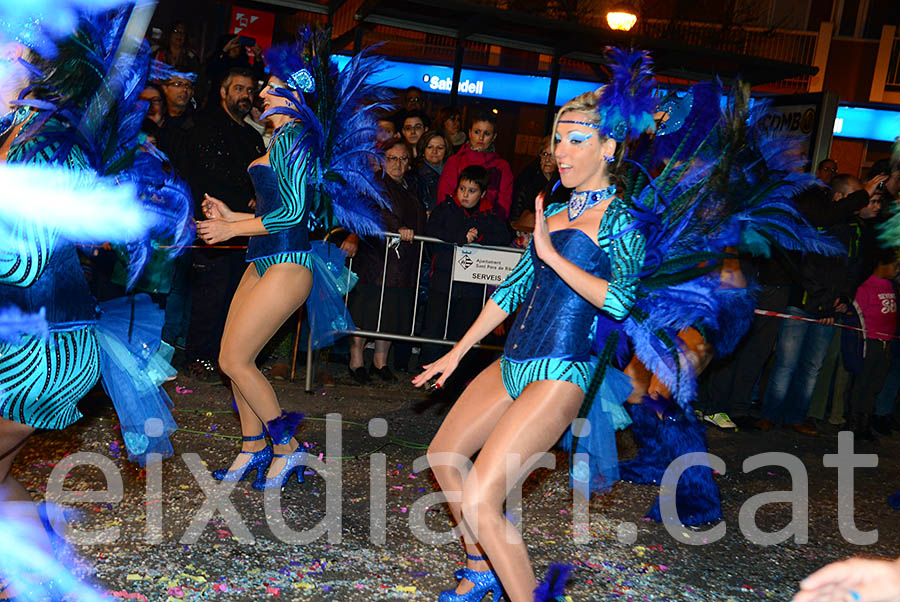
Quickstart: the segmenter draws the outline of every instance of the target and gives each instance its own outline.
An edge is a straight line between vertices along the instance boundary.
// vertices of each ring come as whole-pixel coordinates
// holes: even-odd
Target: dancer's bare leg
[[[7,501],[32,501],[31,497],[27,492],[10,474],[10,469],[14,460],[23,447],[27,437],[33,433],[35,429],[27,425],[5,419],[0,417],[0,502]]]
[[[477,556],[483,555],[481,548],[477,545],[475,537],[466,524],[462,512],[463,476],[456,467],[444,465],[436,454],[451,453],[467,460],[482,447],[496,424],[512,402],[503,385],[500,374],[500,363],[498,359],[480,373],[469,385],[451,409],[429,447],[428,453],[433,471],[442,489],[448,497],[457,496],[455,501],[448,500],[448,505],[463,535],[463,542],[467,553]],[[468,568],[479,571],[487,570],[487,562],[467,560]],[[474,585],[464,578],[455,590],[461,594],[470,590]]]
[[[529,460],[536,454],[548,451],[577,416],[584,396],[583,391],[574,384],[560,381],[537,381],[527,386],[523,392],[509,407],[492,430],[463,486],[463,517],[468,525],[477,524],[476,532],[480,546],[485,550],[511,602],[530,602],[533,598],[535,578],[526,547],[519,533],[503,514],[503,504],[509,492],[530,469],[536,460]],[[514,474],[508,474],[508,460],[517,455],[523,467]]]
[[[262,424],[281,416],[281,408],[269,382],[256,366],[255,361],[260,351],[282,325],[305,301],[312,287],[312,273],[306,268],[297,264],[281,263],[269,267],[261,278],[257,276],[255,281],[246,274],[239,287],[240,297],[236,295],[230,310],[222,340],[219,361],[220,367],[231,380],[240,412],[242,405],[253,413],[257,419],[244,418],[245,411],[241,411],[242,429],[253,427],[253,431],[243,431],[248,435],[258,434]],[[286,445],[274,445],[275,453],[288,454],[295,450],[298,444],[293,437]],[[277,475],[284,466],[285,459],[274,459],[270,467],[269,476]],[[240,291],[247,281],[249,286]]]
[[[23,447],[26,440],[34,431],[32,427],[2,418],[0,418],[0,506],[11,502],[16,503],[16,513],[20,520],[33,521],[35,526],[34,533],[39,533],[43,531],[36,506],[32,512],[21,502],[33,502],[30,494],[10,474],[10,469],[14,460]],[[15,593],[9,590],[0,592],[0,600],[7,599]],[[4,581],[1,566],[0,569],[0,589],[3,589]],[[52,548],[48,536],[45,543],[48,551]]]
[[[249,263],[232,299],[227,316],[223,336],[224,343],[224,332],[227,332],[237,313],[237,309],[244,303],[249,292],[260,278],[253,262]],[[236,384],[232,381],[231,386],[236,405],[238,410],[242,436],[254,436],[263,431],[263,425],[244,398]],[[262,450],[266,445],[265,438],[257,441],[242,442],[242,451],[255,452]],[[238,454],[229,470],[237,471],[250,461],[250,456],[246,454]]]

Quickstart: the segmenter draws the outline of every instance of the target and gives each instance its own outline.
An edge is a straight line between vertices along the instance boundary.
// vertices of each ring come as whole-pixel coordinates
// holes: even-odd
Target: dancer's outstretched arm
[[[493,299],[489,299],[476,320],[460,340],[453,346],[449,352],[434,362],[425,366],[425,370],[411,381],[414,386],[420,387],[437,374],[441,375],[436,382],[436,387],[441,387],[454,371],[463,357],[472,347],[493,330],[507,318],[509,314],[501,308]]]

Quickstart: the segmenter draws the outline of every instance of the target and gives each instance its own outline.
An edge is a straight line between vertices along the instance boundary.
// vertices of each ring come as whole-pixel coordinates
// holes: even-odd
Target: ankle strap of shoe
[[[265,438],[266,434],[265,430],[263,430],[259,435],[253,436],[242,436],[242,441],[248,442],[261,440]]]
[[[482,561],[487,561],[489,557],[485,556],[478,556],[467,553],[466,556],[468,560],[475,561],[475,562]]]

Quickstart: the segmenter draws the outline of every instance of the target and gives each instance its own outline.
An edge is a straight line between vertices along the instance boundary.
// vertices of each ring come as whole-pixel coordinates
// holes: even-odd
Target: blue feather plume
[[[197,80],[198,75],[191,72],[182,72],[167,64],[155,59],[150,59],[149,71],[147,77],[148,81],[163,83],[173,79],[184,79],[193,82]]]
[[[550,566],[544,579],[534,591],[534,602],[551,602],[555,600],[562,599],[565,593],[565,587],[573,568],[571,565],[556,563]]]
[[[653,115],[657,104],[654,95],[656,85],[652,69],[652,61],[648,51],[610,47],[607,50],[607,66],[610,72],[610,80],[601,90],[598,105],[598,111],[603,134],[621,142],[627,139],[636,139],[655,127]]]
[[[843,252],[839,244],[821,235],[804,220],[793,205],[792,198],[813,180],[801,171],[803,158],[797,149],[797,141],[763,127],[764,103],[747,112],[744,88],[738,86],[726,112],[700,107],[692,111],[678,110],[685,120],[676,130],[644,140],[636,147],[635,159],[626,161],[626,198],[631,202],[634,225],[646,238],[647,253],[641,272],[634,310],[624,324],[638,358],[665,384],[681,407],[687,407],[696,392],[696,376],[692,358],[677,334],[685,328],[698,328],[721,356],[732,350],[751,323],[756,288],[725,283],[717,270],[721,261],[739,252],[769,253],[773,247],[827,254]],[[719,87],[715,86],[694,87],[700,98]],[[655,164],[663,169],[653,178],[645,164]],[[655,144],[664,150],[656,153]]]
[[[138,279],[156,242],[174,242],[177,248],[190,240],[190,195],[185,185],[163,169],[164,159],[160,153],[138,153],[141,124],[148,106],[138,98],[146,84],[149,68],[149,44],[137,35],[149,3],[142,1],[124,6],[116,10],[80,15],[76,32],[59,43],[59,51],[54,59],[41,65],[43,73],[34,85],[46,96],[38,117],[19,142],[26,145],[25,161],[36,159],[38,153],[51,154],[51,162],[61,162],[67,158],[73,148],[77,148],[95,173],[114,176],[119,183],[133,183],[138,194],[137,210],[143,213],[144,229],[140,235],[124,237],[121,233],[113,233],[107,242],[125,242],[129,256],[128,285],[133,285]]]
[[[268,114],[284,114],[296,120],[284,127],[291,130],[292,144],[284,159],[293,164],[306,160],[305,178],[312,214],[323,222],[316,225],[328,228],[338,224],[360,235],[379,235],[383,229],[378,208],[387,206],[381,186],[371,168],[372,161],[377,158],[374,112],[385,106],[386,91],[374,80],[383,67],[383,59],[372,56],[366,51],[354,56],[340,72],[330,56],[328,32],[315,32],[307,27],[300,30],[296,43],[271,47],[266,54],[267,69],[284,82],[300,69],[308,69],[315,83],[315,91],[297,96],[286,88],[276,90],[276,94],[290,101],[289,106],[271,109]],[[295,186],[304,186],[299,178]]]
[[[155,248],[162,243],[168,248],[167,254],[171,257],[179,255],[194,238],[193,201],[188,185],[175,174],[165,154],[149,144],[145,144],[127,169],[120,174],[120,180],[131,180],[138,192],[138,206],[147,218],[148,225],[140,239],[128,242],[127,249],[129,259],[127,287],[131,288],[139,279],[142,271]]]
[[[619,467],[621,478],[630,482],[660,486],[664,474],[674,460],[686,453],[706,453],[707,449],[704,429],[690,410],[683,411],[672,403],[661,412],[664,418],[659,419],[660,402],[647,396],[641,404],[628,404],[632,420],[631,429],[638,447],[637,458],[621,463]],[[722,513],[719,490],[713,477],[712,469],[707,465],[696,465],[687,469],[680,478],[675,492],[661,490],[661,496],[670,496],[674,494],[678,516],[666,518],[672,522],[676,521],[689,526],[696,526],[720,520]],[[657,498],[647,517],[662,522],[660,499]]]
[[[87,11],[98,11],[112,8],[122,4],[124,0],[30,0],[23,2],[12,0],[0,1],[0,42],[16,41],[35,50],[45,57],[56,56],[57,48],[53,40],[69,35],[77,24],[79,15]]]
[[[267,423],[268,432],[273,444],[280,445],[287,444],[294,435],[297,428],[304,418],[304,414],[299,412],[290,412],[282,411],[281,416],[272,420]]]

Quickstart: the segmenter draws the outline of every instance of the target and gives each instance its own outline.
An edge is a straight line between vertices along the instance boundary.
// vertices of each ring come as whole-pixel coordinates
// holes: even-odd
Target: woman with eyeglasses
[[[148,84],[138,97],[149,104],[148,108],[146,118],[155,123],[160,128],[164,126],[167,109],[165,98],[161,88],[155,84]]]
[[[350,298],[349,308],[354,322],[359,330],[406,334],[410,332],[416,274],[419,268],[419,247],[412,242],[414,235],[424,232],[426,216],[424,208],[404,176],[410,168],[412,152],[406,142],[402,139],[389,141],[384,148],[384,161],[381,179],[390,209],[382,209],[381,215],[386,231],[399,233],[399,238],[388,238],[387,264],[385,264],[385,240],[363,237],[353,261],[352,269],[359,277],[359,281]],[[387,364],[391,341],[377,339],[373,361],[367,372],[364,366],[364,353],[366,337],[354,336],[351,341],[349,366],[351,377],[360,384],[367,382],[372,375],[384,381],[397,380]],[[382,278],[385,286],[382,295]]]
[[[158,46],[152,49],[154,59],[169,65],[182,72],[199,73],[201,65],[196,54],[190,46],[186,23],[181,21],[174,21],[166,31]]]
[[[551,141],[549,135],[542,140],[538,157],[523,169],[514,182],[513,204],[510,213],[510,221],[514,222],[524,215],[525,221],[530,221],[533,225],[534,204],[536,196],[559,180],[559,176],[556,161],[551,148]]]

